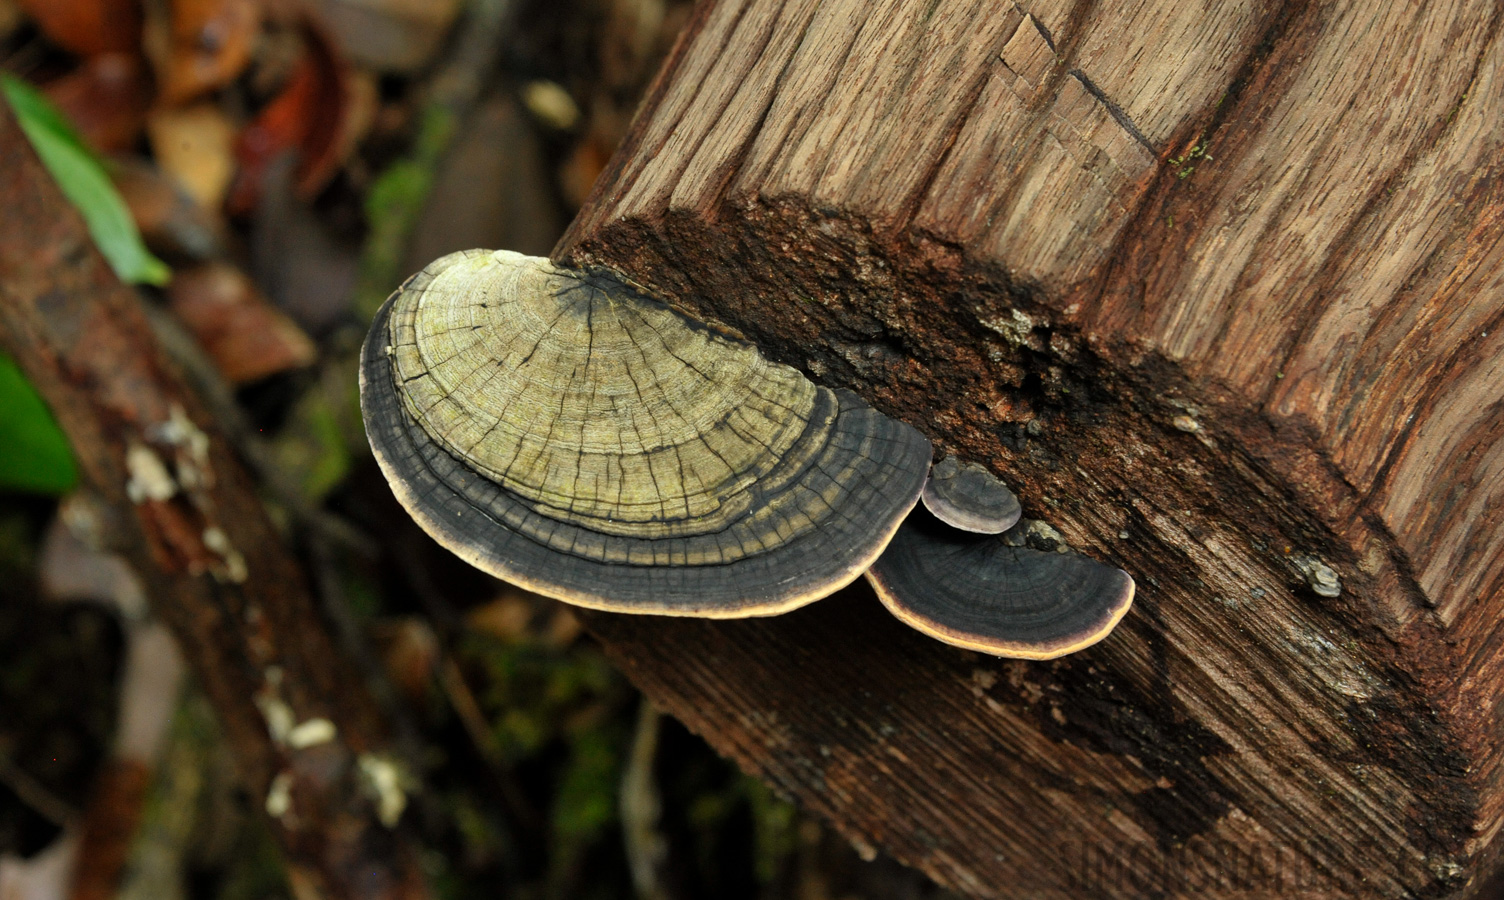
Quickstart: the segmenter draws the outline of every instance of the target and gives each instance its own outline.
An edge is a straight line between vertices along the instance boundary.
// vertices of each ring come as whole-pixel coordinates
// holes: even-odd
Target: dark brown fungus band
[[[1000,535],[982,535],[953,529],[924,510],[916,508],[867,576],[884,604],[903,622],[944,642],[993,655],[1027,659],[1050,659],[1088,647],[1107,635],[1127,611],[1134,594],[1134,581],[1123,571],[1073,552],[1048,552],[1020,546]]]
[[[818,599],[855,579],[878,557],[919,497],[930,460],[930,443],[917,430],[874,411],[852,393],[817,387],[796,371],[765,359],[753,347],[706,329],[608,273],[575,271],[511,252],[475,250],[442,257],[408,280],[379,311],[361,355],[361,400],[369,438],[381,468],[402,504],[433,537],[473,565],[515,584],[568,602],[612,611],[729,618],[776,614]]]
[[[992,534],[1004,532],[1017,523],[1021,516],[1021,506],[1013,493],[984,467],[972,462],[961,463],[953,455],[934,465],[922,495],[924,505],[935,516],[953,527],[970,532]]]

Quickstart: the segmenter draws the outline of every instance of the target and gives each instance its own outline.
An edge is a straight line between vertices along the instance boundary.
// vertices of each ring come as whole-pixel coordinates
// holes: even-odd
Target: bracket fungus
[[[1015,495],[998,479],[982,466],[971,462],[960,463],[955,456],[949,456],[934,465],[922,494],[923,505],[936,517],[950,526],[965,531],[984,534],[1003,533],[1017,523],[1021,516],[1021,507]]]
[[[474,251],[445,255],[411,278],[381,307],[362,351],[361,402],[374,454],[402,504],[433,537],[473,565],[523,587],[575,604],[614,611],[728,618],[782,613],[824,596],[860,576],[881,553],[920,494],[930,462],[930,443],[916,429],[878,413],[849,391],[827,389],[680,314],[609,273],[575,271],[508,251]]]
[[[1050,659],[1086,648],[1105,637],[1125,614],[1134,596],[1134,582],[1128,573],[1074,552],[1038,550],[1025,545],[1023,525],[1005,534],[979,534],[952,528],[925,510],[915,509],[867,576],[884,605],[902,622],[943,642],[998,656],[1027,659]]]

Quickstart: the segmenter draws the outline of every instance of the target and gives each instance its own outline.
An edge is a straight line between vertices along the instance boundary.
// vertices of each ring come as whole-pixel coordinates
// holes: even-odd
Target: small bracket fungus
[[[973,533],[992,534],[1004,532],[1016,524],[1021,516],[1021,506],[1013,493],[984,467],[971,462],[961,463],[952,455],[934,465],[922,495],[924,506],[935,516],[952,527]]]
[[[1314,593],[1323,598],[1335,598],[1341,595],[1341,581],[1337,571],[1317,557],[1309,554],[1298,554],[1291,557],[1291,561],[1304,578]]]
[[[1105,637],[1128,610],[1134,594],[1134,582],[1125,572],[1073,552],[1050,552],[1019,545],[1016,535],[981,535],[953,529],[925,511],[915,509],[868,575],[880,599],[899,620],[944,642],[998,656],[1029,659],[1050,659],[1085,648]]]
[[[930,443],[916,429],[877,413],[852,393],[817,387],[793,369],[766,360],[753,346],[714,333],[608,273],[575,271],[506,251],[466,251],[441,258],[407,281],[380,309],[362,353],[361,402],[374,454],[402,504],[433,537],[473,565],[518,585],[575,604],[622,612],[731,617],[778,614],[825,596],[859,576],[883,550],[919,496],[930,461]]]

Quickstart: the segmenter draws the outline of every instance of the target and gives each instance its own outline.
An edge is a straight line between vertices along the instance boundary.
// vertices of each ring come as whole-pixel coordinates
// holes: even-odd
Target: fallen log
[[[986,464],[1074,546],[1133,574],[1139,595],[1118,631],[1098,646],[1055,662],[1002,661],[940,645],[898,625],[867,592],[855,591],[783,617],[724,623],[589,613],[586,623],[652,701],[865,846],[879,847],[969,896],[1227,896],[1249,891],[1379,896],[1478,896],[1496,866],[1504,803],[1501,775],[1501,587],[1504,583],[1504,56],[1498,7],[1478,1],[1416,6],[1233,3],[1101,5],[725,0],[700,4],[620,150],[554,258],[613,267],[829,385],[849,387],[959,456]]]

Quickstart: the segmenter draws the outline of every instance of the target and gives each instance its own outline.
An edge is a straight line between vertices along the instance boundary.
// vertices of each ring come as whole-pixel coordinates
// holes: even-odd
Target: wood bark
[[[988,464],[1077,548],[1127,569],[1140,585],[1134,609],[1105,643],[1054,663],[1005,662],[943,646],[900,627],[869,595],[857,591],[780,618],[720,623],[590,614],[587,623],[653,701],[862,843],[882,848],[969,896],[1213,896],[1253,892],[1383,896],[1479,895],[1495,866],[1504,816],[1501,619],[1504,595],[1504,62],[1500,6],[1482,0],[1405,4],[1137,0],[1129,3],[721,0],[702,4],[557,258],[613,266],[827,384],[851,387],[953,453]],[[1341,575],[1340,596],[1318,597],[1307,575],[1317,560]]]
[[[136,293],[117,279],[94,246],[83,222],[42,167],[6,103],[0,106],[0,300],[0,348],[12,355],[44,396],[70,440],[87,486],[96,497],[93,530],[128,558],[146,582],[154,609],[171,628],[220,720],[255,806],[264,809],[286,855],[292,890],[300,898],[370,898],[374,900],[421,900],[429,895],[418,870],[416,854],[382,817],[374,769],[396,764],[374,702],[359,679],[334,649],[299,565],[275,532],[249,477],[207,412],[156,344]]]

